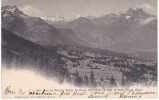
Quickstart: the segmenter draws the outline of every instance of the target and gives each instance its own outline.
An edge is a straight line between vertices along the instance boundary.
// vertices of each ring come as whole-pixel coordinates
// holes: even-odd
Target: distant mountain
[[[78,40],[76,36],[72,30],[70,34],[70,29],[60,30],[57,29],[50,25],[40,18],[38,17],[32,17],[28,16],[21,11],[15,6],[5,6],[3,7],[2,8],[2,27],[10,31],[15,33],[17,35],[33,42],[44,46],[53,46],[57,44],[63,44],[67,43],[72,44],[76,43],[76,45],[80,45],[82,44],[79,38]],[[74,37],[73,39],[71,38],[64,38],[68,36],[73,37]],[[65,34],[63,33],[65,32]]]
[[[39,17],[48,23],[50,24],[55,23],[65,23],[69,21],[67,20],[63,17],[62,16],[50,17],[51,16],[47,17],[46,16],[42,17]]]
[[[144,50],[151,52],[157,52],[157,17],[153,15],[147,13],[142,9],[135,9],[129,8],[126,12],[122,12],[119,14],[109,14],[98,17],[91,18],[82,16],[68,22],[64,24],[59,24],[53,23],[52,25],[56,27],[63,28],[69,28],[73,30],[77,35],[79,37],[88,42],[91,46],[99,48],[103,48],[119,52],[142,51],[146,51]]]
[[[78,15],[73,18],[68,21],[72,21],[77,19],[83,17],[90,19],[95,19],[96,17],[89,15],[91,16],[86,16]]]
[[[157,63],[157,52],[149,51],[137,51],[135,52],[129,52],[129,56],[138,58],[146,60],[156,61]]]
[[[88,16],[79,16],[69,21],[64,18],[60,16],[56,17],[57,18],[47,17],[43,17],[42,19],[38,17],[31,17],[26,15],[22,12],[15,6],[6,6],[2,7],[2,27],[10,31],[15,33],[17,35],[33,42],[44,46],[54,46],[58,44],[70,44],[86,46],[90,47],[97,48],[107,49],[111,51],[122,52],[127,53],[131,52],[131,56],[133,51],[134,52],[150,52],[148,55],[152,52],[157,52],[157,17],[153,15],[147,13],[142,9],[133,9],[131,8],[126,11],[119,14],[109,14],[98,17]],[[147,53],[139,53],[144,55]]]

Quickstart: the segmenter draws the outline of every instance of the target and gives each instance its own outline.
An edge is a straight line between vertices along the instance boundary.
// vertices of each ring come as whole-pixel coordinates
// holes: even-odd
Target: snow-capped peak
[[[151,17],[146,19],[145,19],[141,21],[140,20],[140,25],[144,25],[148,24],[154,20],[158,19],[155,17]]]
[[[8,5],[7,6],[3,6],[2,8],[2,12],[6,10],[7,11],[11,12],[15,12],[18,8],[16,6],[12,6]]]
[[[125,16],[127,19],[131,18],[127,16],[132,16],[136,18],[146,18],[151,17],[151,15],[145,12],[143,9],[139,8],[134,9],[130,8],[125,12],[121,14],[127,15]]]
[[[58,16],[55,17],[54,21],[68,21],[63,17],[58,15]]]
[[[77,19],[81,17],[86,17],[82,15],[78,15],[73,19]]]
[[[75,20],[79,18],[83,18],[81,17],[91,19],[95,19],[97,17],[92,16],[88,16],[78,15],[72,19],[70,20]]]
[[[86,18],[91,19],[95,19],[97,17],[91,16],[86,16]]]
[[[67,22],[67,21],[64,17],[57,15],[59,16],[54,17],[48,16],[41,17],[43,20],[53,22]]]
[[[8,6],[3,6],[2,9],[1,13],[2,11],[2,17],[4,17],[12,15],[17,16],[27,16],[15,6],[14,6],[6,5]]]

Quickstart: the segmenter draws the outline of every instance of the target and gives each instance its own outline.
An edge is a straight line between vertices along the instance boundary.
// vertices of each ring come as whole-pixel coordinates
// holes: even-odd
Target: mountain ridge
[[[10,5],[2,7],[2,27],[13,32],[19,36],[29,40],[35,43],[45,46],[53,46],[57,44],[66,44],[64,43],[73,44],[80,45],[85,44],[83,40],[78,39],[78,37],[74,34],[73,30],[72,33],[66,32],[70,30],[68,29],[67,29],[64,31],[59,30],[56,28],[55,28],[49,24],[39,17],[31,17],[25,14],[21,11],[15,6],[8,6]],[[76,40],[69,38],[63,38],[66,37],[62,35],[69,35],[70,33],[75,39]],[[68,34],[63,34],[63,32],[66,33]],[[81,43],[80,43],[81,41],[83,42]]]
[[[68,21],[58,21],[51,23],[49,23],[39,17],[31,17],[24,14],[23,13],[23,12],[17,10],[18,8],[12,9],[15,7],[6,6],[2,8],[2,26],[7,29],[15,33],[20,36],[30,40],[38,44],[45,46],[49,46],[51,47],[56,45],[57,44],[67,44],[82,45],[90,47],[106,49],[113,51],[120,52],[124,52],[122,53],[128,52],[147,51],[151,52],[152,49],[157,51],[157,17],[153,15],[147,13],[142,9],[133,9],[131,8],[124,12],[122,12],[118,14],[108,14],[98,17],[87,17],[81,16],[75,19]],[[12,8],[10,9],[12,10],[4,10],[8,7]],[[13,10],[16,10],[18,11],[13,12]],[[63,16],[62,19],[64,19]]]
[[[126,39],[127,41],[131,40],[132,42],[132,38],[134,34],[139,35],[141,35],[145,32],[138,32],[138,31],[142,29],[142,27],[149,26],[148,24],[151,24],[152,22],[157,20],[156,16],[147,13],[142,9],[134,9],[130,8],[125,12],[123,12],[119,14],[108,14],[92,19],[90,19],[86,17],[80,17],[74,20],[72,20],[62,25],[63,24],[59,24],[53,23],[52,25],[59,28],[69,28],[75,31],[76,34],[80,37],[86,38],[84,39],[86,40],[90,40],[88,41],[96,44],[100,46],[100,45],[102,46],[103,45],[99,43],[101,42],[101,43],[103,42],[107,44],[113,46],[115,42],[119,42],[120,37],[122,40],[122,37]],[[153,23],[154,29],[155,30],[150,29],[150,33],[152,31],[153,34],[151,35],[155,35],[156,33],[156,23]],[[148,31],[145,29],[143,29],[143,31]],[[121,40],[120,40],[121,42],[123,41]],[[107,47],[109,48],[111,46]],[[137,30],[137,32],[136,31],[134,30]],[[146,27],[148,28],[150,27]],[[141,29],[139,29],[140,27]],[[149,38],[148,36],[147,38]],[[118,37],[119,39],[117,39]],[[117,30],[114,30],[115,29]],[[151,39],[152,41],[152,38]]]

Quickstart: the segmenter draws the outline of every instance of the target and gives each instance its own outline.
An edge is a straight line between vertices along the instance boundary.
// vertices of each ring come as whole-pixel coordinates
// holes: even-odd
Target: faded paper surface
[[[84,87],[81,88],[71,85],[65,83],[60,85],[60,84],[52,80],[48,80],[40,76],[34,75],[36,74],[31,71],[23,70],[15,70],[11,69],[11,70],[2,69],[2,82],[3,80],[2,87],[2,98],[94,98],[98,99],[103,98],[128,98],[126,99],[135,98],[139,99],[144,98],[157,98],[157,87],[147,86],[148,87],[138,86],[134,86],[127,88],[121,87],[115,88],[99,89],[91,89]],[[42,93],[45,89],[45,91],[42,95]]]

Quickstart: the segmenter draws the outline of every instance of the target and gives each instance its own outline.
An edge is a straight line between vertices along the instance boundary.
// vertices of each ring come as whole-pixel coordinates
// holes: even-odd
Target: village
[[[108,87],[117,86],[136,85],[156,85],[156,77],[155,77],[157,73],[155,68],[156,68],[157,64],[155,62],[149,61],[140,60],[133,58],[127,57],[113,56],[109,56],[106,54],[102,54],[101,52],[97,52],[93,51],[85,50],[78,49],[78,47],[73,47],[72,45],[71,49],[61,49],[57,52],[62,55],[62,60],[64,64],[64,66],[69,70],[69,74],[71,81],[72,79],[71,83],[75,83],[74,82],[76,78],[76,74],[78,74],[81,79],[81,83],[86,82],[83,84],[87,84],[92,83],[90,80],[94,81],[96,86],[99,87],[105,88]],[[93,80],[89,78],[92,77],[91,74],[93,74],[93,79]]]

